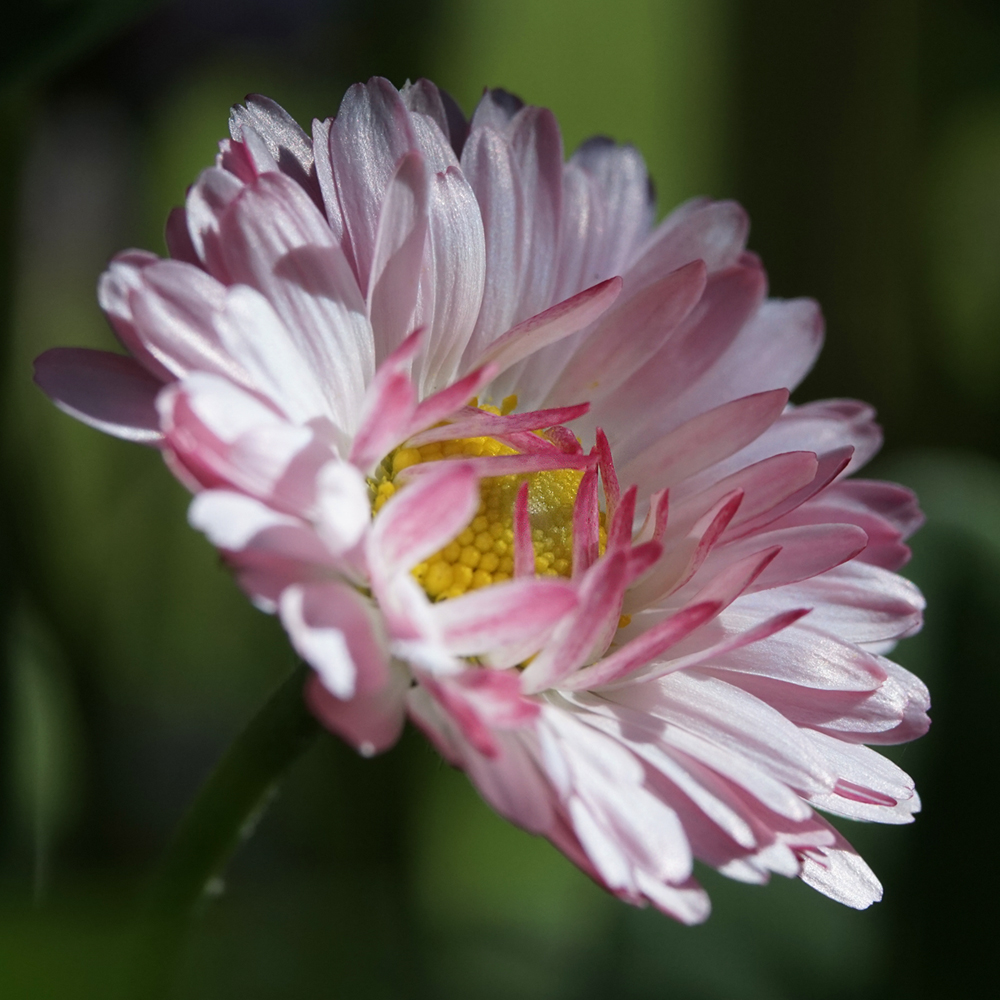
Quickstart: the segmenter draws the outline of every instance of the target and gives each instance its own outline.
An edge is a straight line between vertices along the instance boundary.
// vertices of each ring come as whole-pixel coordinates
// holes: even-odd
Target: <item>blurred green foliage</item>
[[[817,295],[829,319],[828,349],[799,397],[857,394],[876,402],[889,432],[889,449],[874,471],[916,487],[930,516],[908,570],[931,600],[926,632],[900,646],[898,657],[932,684],[935,725],[929,738],[894,754],[917,778],[927,810],[912,828],[846,828],[885,881],[886,902],[858,915],[784,879],[762,891],[703,871],[716,911],[705,927],[685,929],[654,912],[632,910],[604,895],[549,845],[505,824],[411,731],[391,754],[366,762],[328,736],[298,763],[205,913],[185,955],[174,995],[197,998],[594,998],[722,1000],[979,995],[988,954],[997,865],[976,846],[991,830],[992,719],[999,696],[992,624],[1000,619],[1000,243],[1000,15],[988,2],[932,0],[755,4],[746,0],[535,0],[371,0],[210,0],[153,4],[97,1],[38,5],[21,34],[6,34],[0,198],[4,353],[0,556],[6,669],[0,692],[0,997],[71,1000],[133,996],[136,913],[155,860],[208,769],[295,659],[274,621],[253,609],[185,518],[186,496],[153,452],[100,436],[57,412],[30,383],[30,358],[56,343],[113,347],[93,289],[108,256],[128,244],[162,250],[161,222],[226,133],[226,107],[250,91],[270,93],[302,121],[330,114],[353,78],[433,76],[470,109],[482,85],[501,85],[556,110],[569,150],[594,131],[635,143],[647,156],[664,211],[691,194],[737,195],[748,207],[776,295]]]

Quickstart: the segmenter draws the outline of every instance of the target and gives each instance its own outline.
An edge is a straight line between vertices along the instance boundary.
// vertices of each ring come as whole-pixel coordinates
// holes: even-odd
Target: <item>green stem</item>
[[[238,737],[232,743],[196,797],[179,828],[153,884],[141,953],[142,996],[153,997],[169,996],[176,966],[190,926],[213,889],[215,882],[240,843],[250,836],[279,778],[313,743],[322,729],[305,706],[302,689],[309,670],[301,665],[282,683]]]

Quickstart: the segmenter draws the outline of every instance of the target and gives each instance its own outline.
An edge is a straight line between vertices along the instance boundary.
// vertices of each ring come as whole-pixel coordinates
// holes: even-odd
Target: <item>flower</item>
[[[816,812],[885,823],[909,823],[920,805],[910,777],[866,745],[905,742],[927,731],[928,691],[884,654],[921,624],[922,596],[894,571],[909,557],[904,539],[922,520],[913,495],[900,486],[850,477],[881,444],[871,408],[845,399],[792,407],[787,399],[819,353],[823,323],[814,302],[768,300],[762,263],[745,249],[747,218],[735,203],[692,200],[655,225],[650,185],[636,149],[593,138],[565,162],[555,117],[502,91],[486,91],[469,124],[449,97],[424,79],[401,90],[376,78],[350,88],[335,119],[314,122],[311,139],[277,104],[258,96],[235,108],[215,166],[204,171],[167,222],[168,260],[134,249],[118,256],[100,280],[99,300],[128,355],[61,347],[37,359],[36,381],[64,410],[111,434],[160,447],[170,468],[195,494],[189,518],[221,551],[256,604],[279,615],[297,651],[314,668],[305,696],[317,717],[367,755],[393,745],[408,714],[501,815],[551,841],[613,894],[693,923],[706,918],[710,902],[691,874],[695,857],[736,879],[764,883],[776,871],[859,909],[881,897],[879,881],[842,836]]]

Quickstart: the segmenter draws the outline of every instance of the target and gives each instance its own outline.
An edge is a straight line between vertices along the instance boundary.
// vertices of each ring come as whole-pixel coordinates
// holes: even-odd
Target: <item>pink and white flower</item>
[[[747,217],[733,202],[690,201],[656,225],[646,170],[636,150],[597,138],[565,161],[555,117],[499,91],[486,92],[469,124],[449,97],[425,80],[399,90],[376,78],[349,90],[335,119],[314,122],[311,138],[275,103],[255,96],[234,110],[216,164],[202,173],[166,226],[170,260],[132,249],[116,257],[100,281],[99,300],[128,355],[62,347],[38,358],[36,380],[65,411],[113,435],[160,447],[171,469],[195,494],[189,518],[223,553],[258,606],[278,613],[296,649],[314,670],[306,695],[316,716],[366,754],[392,746],[408,714],[501,815],[550,840],[610,892],[692,923],[706,918],[710,903],[692,876],[694,858],[746,882],[795,875],[848,906],[865,907],[881,895],[878,879],[819,811],[869,822],[909,823],[920,804],[910,778],[868,746],[904,742],[926,732],[928,697],[922,682],[884,656],[921,624],[922,596],[895,572],[909,555],[903,540],[922,520],[912,494],[892,484],[849,478],[880,446],[871,408],[845,399],[792,407],[787,398],[819,353],[823,321],[811,300],[768,300],[763,267],[746,249]]]

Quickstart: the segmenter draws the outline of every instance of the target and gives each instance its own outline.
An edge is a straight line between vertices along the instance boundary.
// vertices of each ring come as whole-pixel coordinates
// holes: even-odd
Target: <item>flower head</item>
[[[189,518],[222,552],[257,605],[279,615],[296,649],[314,670],[306,695],[317,717],[367,755],[393,745],[408,714],[500,814],[549,839],[603,886],[632,903],[650,902],[687,923],[705,918],[709,900],[691,876],[695,857],[742,881],[765,882],[772,871],[799,878],[856,908],[880,898],[879,882],[846,841],[817,812],[890,823],[909,822],[920,804],[909,777],[866,745],[904,742],[926,731],[928,698],[922,683],[883,655],[921,624],[921,594],[894,572],[909,556],[903,539],[921,523],[913,495],[899,486],[849,477],[881,444],[871,408],[845,399],[792,407],[787,400],[819,352],[823,324],[814,302],[768,300],[762,263],[745,249],[747,217],[733,202],[689,201],[656,226],[647,173],[636,149],[594,138],[565,160],[553,114],[489,90],[468,124],[450,98],[425,80],[401,90],[376,78],[350,88],[335,119],[313,123],[311,138],[276,104],[258,96],[235,108],[215,166],[203,171],[166,226],[170,260],[135,250],[118,255],[100,281],[99,300],[129,356],[62,347],[37,359],[37,381],[63,409],[106,432],[161,448],[171,470],[195,493]]]

